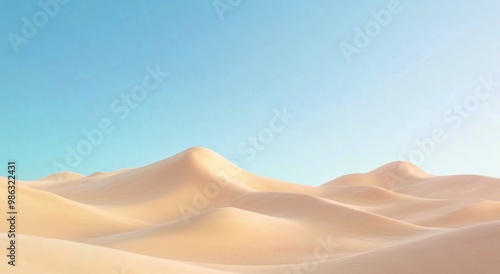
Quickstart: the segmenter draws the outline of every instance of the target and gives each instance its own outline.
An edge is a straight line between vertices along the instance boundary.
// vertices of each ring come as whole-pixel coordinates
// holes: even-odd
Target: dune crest
[[[50,175],[38,179],[35,181],[69,181],[79,179],[85,177],[84,175],[75,172],[65,171],[63,172],[61,172]]]
[[[262,177],[241,169],[220,155],[206,148],[195,147],[147,166],[85,176],[69,172],[58,173],[30,182],[21,182],[18,187],[19,213],[23,221],[19,226],[19,266],[11,273],[102,273],[385,273],[496,273],[500,265],[495,255],[499,245],[500,207],[500,179],[472,175],[450,176],[434,176],[407,162],[394,162],[364,173],[346,175],[319,186],[308,186]],[[6,240],[7,227],[0,225],[0,239]],[[6,193],[6,178],[0,178],[0,191]]]

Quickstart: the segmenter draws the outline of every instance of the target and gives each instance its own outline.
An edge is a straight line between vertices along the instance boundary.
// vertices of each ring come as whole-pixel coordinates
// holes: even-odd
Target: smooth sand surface
[[[19,182],[17,197],[18,214],[17,267],[8,267],[5,254],[0,256],[1,273],[262,273],[367,273],[371,274],[432,273],[500,273],[500,179],[471,175],[449,176],[433,176],[408,163],[394,162],[366,173],[346,175],[316,187],[302,185],[261,177],[240,169],[216,153],[205,148],[195,147],[159,162],[144,167],[84,176],[69,172],[51,175],[35,181]],[[6,177],[0,179],[0,208],[6,213]],[[7,245],[7,221],[0,222],[0,240]]]

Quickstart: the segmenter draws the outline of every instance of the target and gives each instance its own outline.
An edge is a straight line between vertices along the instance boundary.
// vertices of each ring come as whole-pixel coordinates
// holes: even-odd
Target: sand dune
[[[495,255],[500,249],[500,179],[471,175],[449,176],[433,176],[408,163],[394,162],[365,173],[346,175],[316,187],[301,185],[262,177],[240,169],[213,151],[197,147],[145,167],[93,174],[88,176],[67,172],[51,175],[35,181],[24,182],[18,187],[19,215],[18,267],[9,269],[9,273],[399,273],[496,273],[500,265]],[[7,227],[2,224],[0,230],[2,241],[6,240]],[[0,191],[6,193],[6,178],[0,178]],[[0,200],[3,207],[6,200]]]
[[[20,252],[18,266],[8,268],[8,273],[64,274],[72,273],[77,274],[102,273],[118,274],[127,273],[149,273],[153,274],[176,273],[207,273],[222,274],[235,272],[218,270],[207,267],[202,267],[192,264],[162,259],[90,245],[66,241],[22,235],[19,239],[21,245],[19,246]],[[0,238],[3,243],[6,239],[5,235],[0,235]],[[2,273],[4,273],[5,266],[3,266]]]

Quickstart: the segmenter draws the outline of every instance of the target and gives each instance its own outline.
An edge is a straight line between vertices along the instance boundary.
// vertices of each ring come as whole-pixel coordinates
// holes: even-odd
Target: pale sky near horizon
[[[0,124],[0,161],[17,160],[20,178],[29,180],[53,174],[61,166],[82,174],[148,165],[193,146],[203,146],[213,150],[249,171],[265,176],[305,184],[318,185],[348,173],[365,172],[396,160],[412,161],[431,174],[477,174],[500,177],[500,30],[500,3],[493,1],[337,1],[221,1],[129,1],[68,1],[64,4],[43,0],[39,1],[1,1],[0,20],[0,89],[2,101]],[[84,134],[100,127],[109,130],[94,141]],[[79,150],[84,152],[78,162],[67,155]],[[285,108],[290,118],[282,118]]]

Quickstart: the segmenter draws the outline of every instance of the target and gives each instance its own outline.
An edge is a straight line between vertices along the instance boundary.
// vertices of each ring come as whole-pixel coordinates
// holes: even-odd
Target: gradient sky
[[[111,121],[115,131],[103,134],[103,138],[81,162],[70,170],[87,175],[97,171],[111,171],[127,167],[140,167],[168,157],[192,146],[208,147],[248,170],[261,175],[305,184],[318,185],[348,173],[365,172],[395,160],[406,160],[420,148],[414,141],[428,139],[439,129],[446,138],[417,164],[432,174],[460,174],[471,173],[500,177],[500,87],[487,94],[483,85],[481,93],[474,93],[482,78],[500,82],[500,4],[496,1],[402,1],[385,26],[375,23],[373,15],[393,4],[389,1],[269,1],[261,0],[245,1],[225,11],[220,18],[212,1],[72,1],[52,8],[53,14],[26,43],[13,46],[12,35],[23,36],[24,17],[31,22],[43,9],[37,1],[0,1],[0,30],[4,38],[0,44],[0,89],[2,101],[0,112],[0,161],[17,160],[20,178],[29,180],[55,173],[54,162],[65,164],[67,152],[86,139],[82,131],[97,128],[103,119]],[[121,98],[142,82],[148,67],[158,67],[170,74],[126,115],[113,110],[112,105],[124,107]],[[250,157],[249,146],[242,143],[266,129],[275,116],[275,110],[285,109],[294,116],[255,157]],[[348,61],[341,49],[342,42],[355,47],[356,27],[366,34],[365,27],[380,28]],[[457,105],[470,104],[463,114],[458,113]],[[221,0],[218,7],[223,8],[227,0]],[[479,100],[477,94],[487,98]]]

